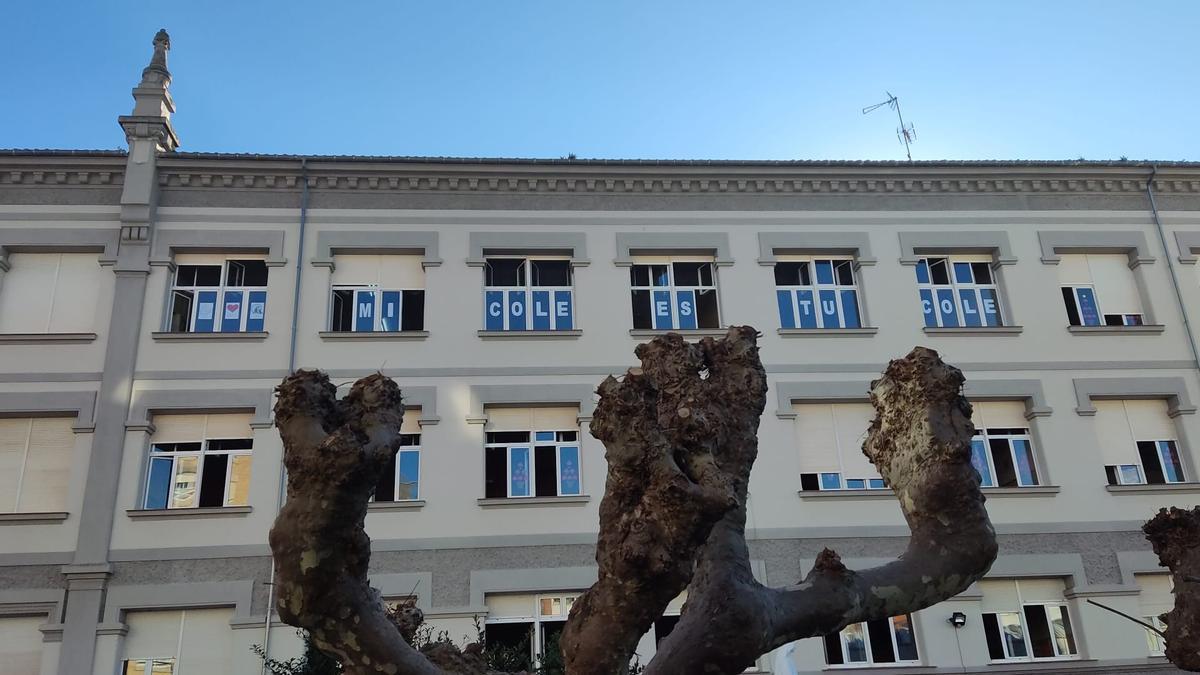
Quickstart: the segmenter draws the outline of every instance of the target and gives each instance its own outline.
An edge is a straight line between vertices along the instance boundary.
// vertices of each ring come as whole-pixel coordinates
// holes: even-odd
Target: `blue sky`
[[[125,143],[115,118],[132,110],[130,93],[150,55],[152,34],[163,26],[172,34],[171,66],[181,150],[278,153],[546,157],[767,159],[904,159],[893,113],[885,108],[865,116],[859,110],[895,92],[917,133],[913,159],[1200,159],[1200,80],[1195,42],[1200,31],[1200,1],[1012,0],[1005,2],[799,1],[715,2],[696,0],[333,2],[324,1],[76,2],[13,0],[6,5],[0,42],[5,100],[0,107],[0,147],[119,148]]]

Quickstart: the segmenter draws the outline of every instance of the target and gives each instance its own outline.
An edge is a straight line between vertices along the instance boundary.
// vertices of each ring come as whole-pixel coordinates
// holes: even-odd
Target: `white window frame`
[[[905,660],[900,658],[894,618],[890,616],[887,620],[889,627],[889,635],[895,660],[890,662],[876,662],[871,643],[868,622],[858,622],[844,627],[838,634],[838,642],[842,651],[842,664],[827,664],[827,668],[834,669],[859,668],[867,666],[878,667],[900,667],[920,664],[920,648],[917,646],[918,658],[914,660]],[[867,660],[850,662],[845,631],[851,626],[861,626]],[[908,619],[909,628],[912,633],[915,647],[916,645],[916,632],[915,623],[910,613]]]
[[[997,474],[990,444],[991,439],[1001,439],[1007,442],[1009,454],[1018,483],[1017,487],[1033,487],[1041,485],[1041,472],[1037,460],[1037,453],[1029,428],[1021,428],[1024,433],[1015,434],[1003,433],[990,433],[995,430],[1004,429],[1000,427],[976,429],[972,439],[973,444],[976,440],[982,441],[985,456],[991,479],[991,484],[985,484],[981,482],[981,487],[998,487],[996,480]],[[1020,473],[1017,469],[1016,452],[1013,441],[1020,440],[1027,442],[1030,453],[1030,460],[1035,476],[1035,482],[1028,484],[1023,483]]]
[[[834,434],[835,450],[838,462],[839,472],[820,472],[816,474],[818,483],[817,492],[851,490],[886,490],[890,489],[883,477],[846,477],[845,464],[840,436],[836,433],[837,423],[837,404],[831,404],[831,417],[835,431]],[[836,480],[838,484],[837,487],[826,487],[825,481],[826,477]],[[862,486],[850,487],[851,481],[862,481]],[[800,475],[805,475],[810,472],[804,472]],[[815,492],[809,489],[808,493]]]
[[[1148,629],[1144,629],[1146,634],[1148,647],[1150,656],[1157,657],[1165,656],[1165,637]],[[1166,632],[1166,625],[1158,615],[1153,616],[1144,616],[1142,620],[1161,631]]]
[[[550,292],[551,304],[556,292],[567,292],[570,296],[572,329],[577,322],[574,283],[575,276],[570,257],[550,255],[487,255],[485,259],[483,296],[484,302],[483,328],[487,329],[488,316],[487,292],[502,292],[505,300],[502,304],[501,318],[503,322],[503,331],[533,331],[530,309],[532,307],[534,290]],[[493,286],[487,284],[488,267],[491,260],[520,260],[524,269],[525,284],[521,286]],[[566,263],[571,285],[567,286],[543,286],[534,284],[532,265],[534,261],[553,261]],[[524,297],[524,327],[512,328],[507,303],[508,292],[522,292]],[[560,330],[558,312],[550,311],[550,330]]]
[[[326,325],[331,332],[335,331],[340,333],[367,332],[382,332],[391,333],[406,332],[403,325],[404,303],[404,292],[420,291],[424,293],[425,288],[385,288],[375,284],[335,284],[330,287],[328,315]],[[334,322],[336,314],[337,291],[352,291],[351,300],[353,307],[349,330],[336,331]],[[371,331],[359,331],[357,320],[358,297],[360,293],[373,292],[373,325]],[[384,327],[382,312],[383,292],[395,292],[399,295],[398,310],[395,319],[397,327],[395,331],[388,330]],[[407,331],[412,333],[414,328]]]
[[[793,263],[804,263],[808,265],[810,285],[775,285],[776,291],[785,291],[791,293],[793,298],[792,307],[793,327],[802,328],[800,318],[799,303],[794,300],[796,290],[808,290],[812,292],[814,317],[819,329],[847,327],[842,292],[853,291],[855,295],[857,325],[849,328],[862,327],[863,323],[862,312],[862,292],[858,285],[858,275],[854,268],[854,257],[830,256],[780,256],[774,265]],[[825,324],[825,314],[821,309],[820,290],[832,290],[835,296],[839,326],[827,326]],[[819,282],[816,270],[817,264],[823,262],[832,262],[833,283],[826,284]],[[839,283],[837,270],[841,263],[847,263],[852,279],[849,285]]]
[[[716,262],[712,256],[667,256],[664,261],[648,262],[640,262],[635,260],[631,267],[630,291],[649,291],[651,326],[645,329],[634,328],[638,330],[681,330],[676,302],[676,291],[692,291],[695,297],[693,311],[696,317],[697,330],[710,330],[721,326],[724,314],[720,297]],[[709,266],[712,285],[680,286],[675,283],[674,263],[705,263]],[[698,298],[701,291],[712,291],[717,302],[717,327],[700,327],[698,304]],[[670,295],[671,329],[654,328],[654,291],[666,291]],[[666,266],[668,274],[668,283],[664,286],[653,285],[654,275],[649,273],[650,286],[635,285],[632,278],[633,270],[639,267],[652,267],[655,266]],[[631,295],[630,302],[634,302]]]
[[[123,660],[121,674],[126,675],[137,672],[144,673],[144,675],[175,675],[177,662],[173,656],[168,658],[136,658]],[[160,665],[167,665],[171,668],[165,671],[161,670],[154,670]],[[135,666],[141,665],[141,671],[130,671],[130,665]]]
[[[492,617],[490,613],[484,624],[532,624],[531,649],[530,657],[535,668],[543,656],[542,651],[543,634],[542,623],[547,622],[559,623],[567,620],[571,606],[582,595],[581,591],[565,593],[543,593],[534,595],[534,610],[532,614],[527,616],[516,616]],[[543,614],[541,609],[542,601],[558,599],[563,610],[562,614]]]
[[[142,508],[156,510],[146,504],[150,496],[154,459],[170,459],[172,463],[166,504],[165,508],[169,510],[183,510],[200,508],[200,491],[203,484],[205,457],[212,455],[229,455],[225,469],[223,502],[222,507],[249,505],[230,503],[230,479],[234,464],[234,458],[240,456],[250,457],[253,464],[253,448],[230,450],[212,450],[208,447],[211,441],[237,440],[249,440],[253,446],[253,437],[212,437],[199,441],[201,448],[197,451],[157,451],[153,448],[159,445],[176,445],[184,443],[194,443],[198,441],[174,441],[166,443],[152,443],[147,465],[142,502]],[[173,506],[177,478],[180,468],[180,458],[195,457],[197,465],[195,484],[195,493],[190,506]]]
[[[540,429],[535,431],[515,430],[497,430],[484,433],[526,433],[530,436],[528,441],[496,442],[487,442],[485,437],[485,463],[487,449],[502,448],[506,450],[506,499],[527,499],[537,497],[536,480],[536,448],[551,446],[555,448],[556,497],[571,497],[583,495],[583,477],[582,473],[583,453],[578,429]],[[529,454],[528,483],[529,495],[514,495],[512,484],[512,452],[514,448],[527,449]],[[577,455],[579,492],[564,494],[562,486],[562,450],[567,447],[575,448]],[[552,433],[556,436],[554,441],[536,440],[537,433]],[[560,440],[562,434],[575,433],[575,441]]]
[[[993,659],[989,657],[989,663],[1038,662],[1069,660],[1079,659],[1078,640],[1076,633],[1076,623],[1071,620],[1069,608],[1066,603],[1024,602],[1020,600],[1020,594],[1018,585],[1018,596],[1019,606],[1018,610],[1009,610],[985,612],[981,614],[994,614],[997,618],[997,623],[1001,631],[1001,644],[1006,656],[1002,659]],[[1040,606],[1046,608],[1058,608],[1067,619],[1071,629],[1070,640],[1076,643],[1076,651],[1072,654],[1062,654],[1057,640],[1052,637],[1051,642],[1055,653],[1054,657],[1039,657],[1034,655],[1030,635],[1029,627],[1026,623],[1025,607]],[[1009,652],[1008,644],[1004,639],[1003,632],[999,617],[1005,614],[1015,614],[1022,629],[1022,638],[1027,656],[1012,656]],[[1049,628],[1052,632],[1052,623],[1049,611],[1045,611]]]
[[[241,292],[243,308],[240,315],[238,332],[247,332],[247,325],[250,318],[249,292],[260,292],[264,293],[264,322],[265,320],[265,306],[269,301],[268,286],[237,286],[229,285],[230,263],[241,261],[261,261],[261,258],[249,257],[226,257],[220,265],[220,283],[215,286],[182,286],[177,284],[179,271],[177,267],[215,267],[219,265],[208,263],[182,263],[173,268],[171,274],[168,309],[166,315],[167,329],[169,330],[179,292],[191,292],[191,303],[186,330],[179,333],[198,333],[195,327],[199,307],[198,296],[199,292],[216,292],[216,302],[214,308],[213,333],[227,332],[221,330],[224,320],[223,310],[227,292]],[[268,281],[270,276],[270,268],[267,268]]]
[[[929,278],[928,282],[921,282],[918,277],[918,292],[925,290],[929,291],[934,305],[931,313],[935,321],[935,326],[926,326],[943,328],[966,327],[987,327],[982,308],[983,296],[981,291],[990,290],[994,293],[998,326],[1008,326],[1008,320],[999,287],[997,272],[993,263],[967,255],[939,255],[937,256],[922,256],[917,263],[919,275],[920,266],[924,265]],[[983,284],[975,282],[967,283],[957,281],[954,267],[955,263],[978,264],[987,264],[991,279],[990,283]],[[952,326],[943,325],[942,313],[938,309],[937,289],[951,289],[958,323]],[[966,290],[971,292],[976,302],[976,311],[980,315],[981,326],[968,326],[965,315],[960,290]],[[949,284],[937,284],[933,283],[932,261],[945,260]],[[975,271],[972,267],[972,279]]]
[[[1060,288],[1070,290],[1075,313],[1079,317],[1080,323],[1076,324],[1069,324],[1084,327],[1099,327],[1118,324],[1109,324],[1107,320],[1108,316],[1120,317],[1122,326],[1134,326],[1145,325],[1145,313],[1112,314],[1110,315],[1105,313],[1100,295],[1095,288],[1095,284],[1065,284]],[[1080,289],[1087,289],[1091,291],[1100,323],[1096,324],[1087,324],[1083,322],[1083,315],[1079,298]],[[1068,321],[1070,317],[1068,312]]]
[[[393,499],[385,503],[422,501],[421,484],[422,465],[421,448],[421,433],[400,432],[401,444],[396,453],[395,471],[392,476]],[[416,454],[417,458],[417,473],[416,496],[410,498],[400,499],[394,496],[399,494],[401,471],[401,463],[400,458],[403,453]],[[373,492],[368,501],[373,502],[377,501]],[[413,439],[409,437],[415,437],[415,443],[405,443]]]

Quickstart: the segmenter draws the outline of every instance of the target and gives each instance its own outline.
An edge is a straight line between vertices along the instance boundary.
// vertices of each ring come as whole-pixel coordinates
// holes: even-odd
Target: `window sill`
[[[1200,492],[1200,482],[1186,482],[1184,483],[1154,484],[1134,485],[1107,485],[1106,488],[1108,492],[1115,494],[1155,494],[1163,492]]]
[[[898,665],[891,663],[883,663],[872,665],[862,665],[826,666],[823,671],[834,673],[877,673],[883,671],[890,673],[896,673],[904,675],[923,675],[937,673],[939,669],[935,666],[919,665]]]
[[[677,333],[685,337],[724,337],[728,332],[728,328],[720,328],[718,329],[633,329],[629,330],[629,335],[633,337],[650,337],[669,334],[667,333]]]
[[[323,340],[344,341],[390,341],[423,340],[428,338],[430,334],[428,331],[395,331],[361,332],[323,331],[318,333],[319,337]]]
[[[1061,486],[1037,485],[1039,486],[1017,487],[981,487],[981,491],[987,498],[1032,497],[1043,497],[1052,496],[1058,494],[1061,490]]]
[[[7,344],[52,344],[83,343],[94,342],[97,338],[97,333],[0,333],[0,343]]]
[[[7,525],[57,524],[63,522],[67,519],[69,514],[66,512],[27,512],[25,513],[0,513],[0,526]]]
[[[815,499],[819,500],[830,499],[834,500],[843,499],[895,499],[896,495],[892,489],[844,489],[842,490],[822,490],[810,491],[802,490],[798,491],[799,498],[803,500]]]
[[[419,499],[417,500],[408,500],[388,502],[370,502],[368,505],[368,511],[398,511],[417,510],[422,509],[425,505],[425,500]]]
[[[965,671],[969,673],[980,673],[1003,672],[1026,674],[1047,670],[1058,672],[1063,668],[1085,668],[1087,664],[1096,663],[1097,659],[1084,659],[1077,656],[1046,658],[1020,660],[988,661],[987,668]],[[1066,664],[1082,664],[1078,666],[1068,665]]]
[[[1162,334],[1165,330],[1165,325],[1154,325],[1120,326],[1067,326],[1069,333],[1081,335],[1103,335]]]
[[[582,505],[590,501],[590,495],[578,495],[578,496],[511,498],[479,498],[476,503],[483,508],[515,508],[537,506],[577,506]]]
[[[1023,332],[1023,326],[1002,326],[958,327],[928,327],[923,328],[925,334],[930,335],[960,336],[985,336],[1008,335],[1016,335]]]
[[[570,330],[537,330],[515,331],[497,331],[481,330],[477,331],[477,336],[482,339],[489,340],[531,339],[535,340],[556,339],[576,339],[583,335],[582,329],[572,329]]]
[[[195,342],[218,341],[263,341],[268,337],[269,333],[265,331],[257,332],[160,332],[151,332],[152,340],[158,341]]]
[[[797,328],[781,328],[777,330],[778,334],[783,337],[869,337],[874,335],[880,330],[876,327],[864,327],[860,328],[831,328],[825,329],[817,328],[813,329]]]
[[[244,516],[252,513],[252,506],[231,506],[224,507],[185,508],[175,509],[129,509],[125,512],[130,519],[182,519],[233,516]]]

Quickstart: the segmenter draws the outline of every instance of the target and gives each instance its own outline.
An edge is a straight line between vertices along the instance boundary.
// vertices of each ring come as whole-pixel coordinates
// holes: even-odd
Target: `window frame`
[[[424,288],[385,288],[378,284],[331,284],[329,292],[329,306],[326,324],[328,331],[336,333],[389,333],[420,332],[424,330]],[[422,321],[420,327],[405,327],[404,319],[405,293],[420,293],[422,297]],[[340,329],[336,328],[338,295],[338,291],[351,293],[351,318],[348,329]],[[359,294],[372,293],[372,327],[370,331],[358,329],[358,320]],[[392,330],[385,327],[383,312],[386,293],[396,293],[396,328]]]
[[[857,262],[853,256],[835,255],[780,255],[773,264],[773,279],[775,283],[776,299],[781,329],[822,329],[863,328],[861,292],[859,276],[856,272]],[[809,284],[780,284],[778,278],[780,265],[803,264],[807,266]],[[833,293],[836,309],[837,325],[826,325],[826,314],[821,296],[822,290]],[[805,325],[800,310],[801,301],[799,294],[806,291],[810,293],[813,310],[812,325]],[[854,303],[854,325],[848,325],[844,298],[847,293],[852,295]],[[827,283],[820,282],[818,268],[821,263],[830,263],[831,282]],[[848,284],[839,283],[838,270],[845,263],[852,281]],[[785,297],[787,301],[791,321],[785,321]]]
[[[987,623],[982,617],[994,614],[997,627],[1001,630],[1000,641],[1005,657],[1001,659],[991,658],[990,647],[988,664],[1028,662],[1062,661],[1079,659],[1079,644],[1076,638],[1075,624],[1071,619],[1069,607],[1066,603],[1024,602],[1019,599],[1019,610],[1012,610],[981,612],[981,624],[983,623],[986,641],[988,629]],[[1047,629],[1051,635],[1051,642],[1055,655],[1038,657],[1034,653],[1026,611],[1027,607],[1043,607],[1047,623]],[[1009,656],[1009,644],[1004,639],[999,617],[1007,614],[1015,614],[1022,629],[1022,640],[1027,656]],[[1065,620],[1067,631],[1064,636],[1069,644],[1074,643],[1075,651],[1069,654],[1062,654],[1057,641],[1053,635],[1052,620],[1048,608],[1058,608]]]
[[[566,497],[578,497],[583,495],[582,455],[582,446],[578,429],[540,429],[535,431],[519,430],[499,430],[485,431],[484,456],[485,498],[498,499],[522,499]],[[537,477],[536,450],[541,447],[553,447],[555,451],[555,473],[556,495],[538,495],[536,481]],[[505,481],[506,495],[502,497],[487,497],[487,453],[488,449],[505,449]],[[513,495],[513,450],[525,450],[528,454],[527,482],[528,494]],[[563,493],[563,449],[574,449],[576,456],[576,480],[579,491],[571,493]],[[494,433],[527,433],[527,441],[490,441],[487,436]],[[554,434],[554,440],[537,439],[537,434]],[[574,440],[560,439],[560,435],[574,434]]]
[[[829,663],[829,640],[831,636],[824,636],[823,649],[826,666],[831,669],[839,669],[873,667],[900,667],[921,665],[920,649],[917,644],[916,629],[911,612],[905,615],[909,629],[913,638],[913,646],[917,653],[917,659],[901,659],[894,618],[888,616],[888,633],[891,643],[894,661],[876,661],[871,642],[870,623],[883,620],[856,622],[845,626],[835,634],[841,653],[842,663]],[[861,627],[866,661],[850,661],[845,631],[852,626]]]
[[[713,256],[640,256],[629,266],[630,274],[629,283],[632,330],[678,331],[683,330],[712,330],[721,328],[724,313],[721,304],[717,271],[718,266],[717,261]],[[702,263],[707,265],[710,271],[711,285],[680,286],[676,282],[676,273],[674,267],[678,263]],[[717,316],[715,326],[700,326],[699,298],[701,291],[711,291],[714,295]],[[664,292],[668,294],[670,314],[670,326],[664,328],[656,325],[655,301],[654,292]],[[664,265],[667,269],[667,283],[661,286],[655,285],[653,271],[649,270],[647,276],[649,285],[636,285],[634,277],[637,269],[644,267],[650,268]],[[648,294],[650,326],[636,326],[636,320],[634,292],[644,291]],[[695,322],[695,326],[685,328],[680,325],[679,315],[680,291],[692,293],[692,313]],[[697,281],[702,281],[702,272]]]
[[[395,464],[391,476],[392,498],[387,500],[376,500],[376,491],[373,491],[368,501],[374,503],[406,503],[422,501],[421,482],[422,465],[421,456],[421,433],[412,433],[400,432],[400,445],[389,464]],[[414,496],[401,499],[396,497],[400,492],[402,463],[401,459],[403,454],[415,454],[417,458],[417,479],[415,483]]]
[[[265,330],[265,314],[269,296],[270,267],[266,259],[255,257],[225,257],[219,265],[208,263],[182,263],[172,265],[168,291],[165,331],[176,334],[238,333],[259,332]],[[262,264],[266,278],[262,286],[230,285],[231,263],[255,262]],[[183,267],[220,267],[220,274],[217,285],[180,285],[179,276]],[[198,299],[200,292],[212,292],[216,294],[213,306],[212,329],[206,331],[196,330],[196,324],[201,304]],[[228,293],[240,293],[238,324],[238,330],[224,330],[226,297]],[[174,326],[176,307],[181,295],[190,293],[186,327],[182,330],[176,330]],[[261,304],[261,316],[251,316],[256,304]],[[258,324],[257,330],[249,330],[252,321]]]
[[[989,473],[991,484],[984,483],[982,473],[980,487],[1012,487],[1021,488],[1036,487],[1042,485],[1041,473],[1038,466],[1036,449],[1030,428],[1026,427],[990,427],[986,428],[976,428],[972,438],[972,457],[974,461],[977,440],[982,442],[983,453]],[[993,439],[1006,441],[1009,455],[1017,482],[1016,486],[1000,486],[997,481],[997,475],[991,443]],[[1026,484],[1023,482],[1017,459],[1017,450],[1014,441],[1025,441],[1029,455],[1029,465],[1034,482]],[[1024,433],[1002,433],[1020,430]]]
[[[802,493],[825,492],[834,492],[850,490],[860,490],[885,491],[890,489],[885,480],[882,476],[874,477],[864,476],[851,478],[846,476],[845,462],[841,440],[836,431],[837,427],[837,410],[838,402],[824,404],[830,406],[834,430],[834,450],[837,456],[838,472],[803,472],[799,473]],[[805,488],[806,476],[815,476],[816,488]],[[836,487],[828,486],[827,480],[838,482]],[[851,485],[851,481],[863,483],[860,485]]]
[[[490,611],[484,622],[484,626],[488,625],[511,624],[530,624],[531,628],[530,643],[530,663],[536,668],[543,655],[544,639],[543,623],[558,623],[565,624],[571,608],[581,595],[583,591],[539,593],[534,594],[533,610],[528,616],[514,616],[492,617]],[[544,600],[559,600],[563,610],[561,614],[542,614],[542,604]]]
[[[174,441],[166,443],[151,443],[143,485],[144,489],[141,501],[141,508],[145,510],[161,510],[184,511],[201,508],[224,508],[249,506],[249,484],[247,488],[245,504],[230,503],[230,480],[233,470],[235,457],[245,456],[250,457],[251,469],[253,465],[253,436],[249,437],[213,437],[200,440],[200,450],[174,451],[158,451],[154,448],[160,445],[177,445],[198,443],[195,441]],[[222,505],[218,507],[200,507],[201,491],[203,486],[205,458],[214,455],[225,455],[230,459],[226,460]],[[179,470],[179,458],[196,457],[195,491],[191,506],[174,506]],[[153,507],[149,505],[151,494],[151,482],[154,476],[154,464],[156,459],[169,459],[171,463],[165,506],[161,507]],[[249,441],[251,448],[225,450],[211,450],[208,444],[212,441]]]
[[[1106,474],[1109,486],[1138,485],[1175,485],[1187,483],[1188,479],[1185,465],[1179,449],[1179,443],[1177,439],[1167,439],[1139,440],[1134,438],[1134,450],[1137,461],[1132,463],[1112,465],[1105,465]],[[1165,479],[1161,482],[1151,482],[1140,447],[1141,443],[1155,443],[1155,457],[1159,464],[1158,469]],[[1168,480],[1166,466],[1163,460],[1162,445],[1167,443],[1175,456],[1178,466],[1179,480]],[[1136,482],[1126,481],[1123,469],[1133,467],[1137,469],[1140,479]],[[1112,482],[1115,477],[1117,482]]]
[[[548,254],[544,255],[491,254],[484,257],[483,266],[483,316],[483,330],[510,333],[534,331],[567,331],[576,329],[576,306],[574,288],[575,279],[574,266],[570,256]],[[537,261],[564,262],[570,282],[569,286],[547,286],[535,285],[532,272],[533,264]],[[524,278],[524,284],[513,286],[488,285],[488,277],[492,260],[520,260],[520,273]],[[535,319],[530,310],[535,301],[534,292],[547,292],[551,306],[547,321],[548,327],[535,328]],[[521,294],[523,326],[518,328],[511,327],[509,293]],[[490,315],[493,301],[489,301],[489,293],[499,293],[501,308],[500,315]],[[560,315],[558,309],[560,292],[567,295],[567,311]],[[489,326],[489,317],[500,319],[500,327]]]
[[[998,265],[986,256],[970,254],[947,254],[923,255],[916,260],[916,271],[918,294],[921,304],[925,328],[988,328],[1009,326],[1008,317],[1000,287]],[[955,324],[946,326],[943,317],[944,313],[941,309],[942,298],[938,294],[938,290],[949,290],[953,299]],[[932,264],[936,261],[944,261],[947,271],[947,284],[933,282]],[[975,310],[970,313],[977,316],[977,324],[969,324],[963,301],[963,292],[970,293],[976,304]],[[987,318],[991,313],[983,311],[985,299],[983,291],[991,291],[995,309],[995,323],[989,323]],[[959,282],[956,268],[958,264],[967,264],[971,270],[972,280],[968,282]],[[986,265],[991,282],[987,283],[976,283],[976,265]],[[929,302],[929,310],[924,309]]]
[[[174,675],[176,671],[177,661],[176,657],[173,656],[168,658],[159,658],[151,657],[141,658],[123,659],[122,664],[121,675]],[[166,664],[170,666],[170,670],[166,671],[154,670],[159,664]],[[130,670],[130,665],[142,664],[142,668],[140,671]]]
[[[1059,285],[1064,294],[1063,299],[1066,306],[1068,325],[1080,327],[1132,326],[1140,326],[1145,325],[1145,312],[1134,314],[1105,314],[1100,296],[1094,284],[1079,284]],[[1097,319],[1097,323],[1084,323],[1080,291],[1090,290],[1091,300]],[[1120,319],[1120,323],[1110,323],[1109,317],[1116,317]],[[1068,304],[1067,291],[1070,291],[1070,300],[1072,304]]]

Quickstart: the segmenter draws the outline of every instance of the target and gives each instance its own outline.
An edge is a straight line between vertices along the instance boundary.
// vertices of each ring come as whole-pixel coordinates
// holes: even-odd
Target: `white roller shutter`
[[[1017,584],[1022,603],[1027,604],[1062,604],[1064,600],[1063,595],[1065,588],[1064,581],[1060,578],[1033,578],[1017,580]]]
[[[421,408],[406,408],[402,421],[401,432],[407,434],[418,434],[422,432],[419,424],[419,420],[421,416]]]
[[[143,659],[173,659],[177,657],[183,612],[179,610],[128,611],[124,617],[129,629],[124,641],[124,649],[123,660]]]
[[[92,332],[95,327],[95,319],[100,291],[104,281],[101,275],[106,274],[111,277],[112,273],[100,267],[98,254],[76,253],[62,253],[60,257],[57,278],[55,283],[48,332]]]
[[[1137,462],[1136,445],[1132,436],[1129,422],[1126,416],[1123,401],[1097,400],[1092,402],[1097,411],[1094,419],[1097,447],[1102,463],[1106,465],[1132,464]]]
[[[5,273],[0,291],[0,333],[44,333],[49,331],[52,302],[60,255],[52,253],[14,253],[9,256],[10,269]]]
[[[879,473],[864,454],[862,448],[870,424],[874,416],[874,407],[866,403],[839,403],[832,406],[836,433],[844,470],[844,478],[862,478],[879,477]]]
[[[1020,602],[1016,582],[1010,579],[985,580],[978,582],[982,595],[980,603],[983,612],[1015,612],[1020,610]]]
[[[1174,424],[1168,415],[1168,408],[1165,400],[1157,399],[1149,400],[1127,400],[1123,401],[1134,441],[1157,440],[1174,440],[1176,436]]]
[[[154,414],[153,419],[154,432],[151,437],[151,443],[157,443],[201,442],[204,438],[207,414]]]
[[[385,255],[381,257],[380,267],[379,284],[383,289],[424,289],[424,272],[422,264],[422,257],[417,255]]]
[[[796,415],[795,420],[796,446],[799,454],[800,473],[812,473],[841,472],[841,466],[837,453],[837,441],[832,404],[805,404],[793,404],[792,409]]]
[[[1094,283],[1101,311],[1106,314],[1142,314],[1141,304],[1133,274],[1128,265],[1128,257],[1123,254],[1088,254],[1088,263]]]
[[[486,413],[488,418],[487,431],[523,431],[556,430],[568,431],[578,429],[579,408],[575,407],[555,407],[518,408],[498,407],[488,407]]]
[[[204,439],[253,438],[253,431],[250,426],[252,415],[247,413],[214,413],[206,416],[206,425],[204,435]]]
[[[32,420],[32,425],[17,511],[29,513],[62,512],[67,511],[67,500],[75,439],[71,418],[37,418]]]
[[[1091,286],[1093,281],[1088,264],[1088,256],[1084,254],[1062,254],[1057,269],[1058,277],[1061,285],[1068,286]]]
[[[26,418],[8,419],[0,418],[0,513],[10,513],[16,511],[21,477],[33,420]]]
[[[366,255],[348,254],[346,255],[336,255],[334,262],[334,269],[330,281],[335,285],[374,285],[379,283],[381,255]]]
[[[520,618],[531,619],[536,615],[537,599],[535,595],[513,594],[490,594],[485,596],[485,603],[488,608],[488,619],[513,619]]]
[[[39,626],[46,621],[46,617],[0,617],[0,667],[6,675],[39,675],[41,668],[41,655],[43,639]]]
[[[232,608],[206,608],[204,609],[188,609],[183,612],[183,638],[180,645],[179,666],[175,675],[205,675],[232,672],[232,634],[229,622],[233,614]]]
[[[973,422],[977,428],[1028,428],[1028,422],[1025,418],[1025,404],[1021,401],[972,401],[973,411]]]
[[[1170,574],[1137,574],[1134,578],[1140,589],[1139,602],[1143,616],[1155,616],[1172,610],[1175,604],[1172,580]]]

